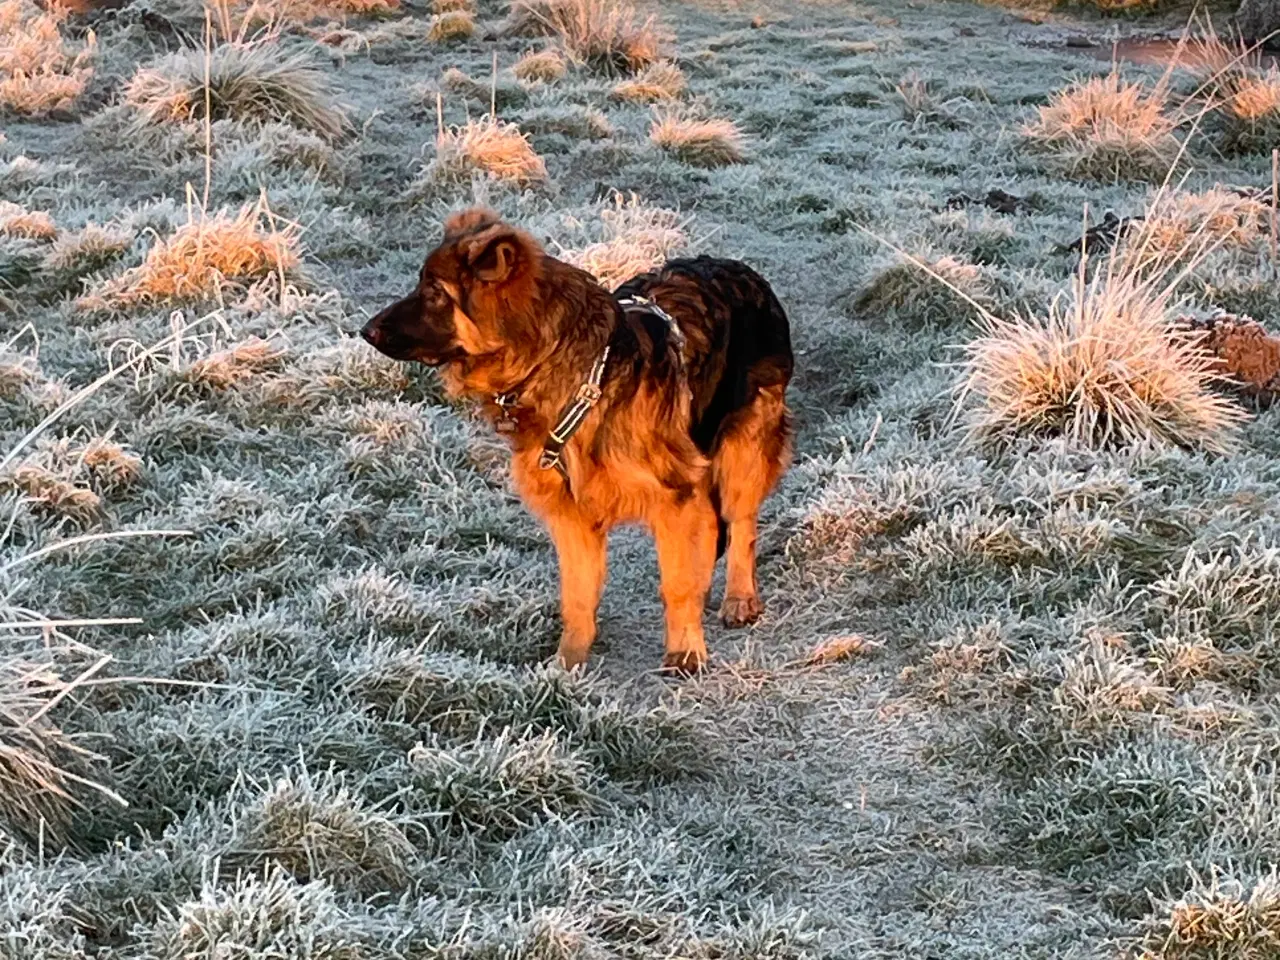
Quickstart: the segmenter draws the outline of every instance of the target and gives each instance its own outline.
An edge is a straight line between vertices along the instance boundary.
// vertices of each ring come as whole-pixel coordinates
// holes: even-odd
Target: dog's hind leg
[[[788,465],[790,458],[790,423],[783,397],[785,386],[779,385],[762,389],[750,405],[736,416],[719,442],[712,461],[712,481],[717,492],[720,516],[728,531],[726,589],[719,616],[727,627],[740,627],[754,622],[763,612],[756,575],[757,520],[760,506]]]
[[[680,502],[675,500],[656,511],[649,518],[656,544],[660,571],[661,591],[666,617],[666,633],[663,672],[682,674],[696,673],[706,663],[707,655],[702,620],[705,601],[710,587],[716,559],[716,514],[705,492],[700,492]]]
[[[558,660],[565,669],[573,669],[586,661],[597,632],[596,617],[605,581],[607,564],[607,533],[579,517],[554,513],[545,519],[558,553],[563,630],[558,650]]]

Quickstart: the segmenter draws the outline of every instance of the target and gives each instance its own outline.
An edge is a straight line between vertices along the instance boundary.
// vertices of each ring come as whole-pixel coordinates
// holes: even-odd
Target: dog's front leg
[[[657,548],[662,594],[666,616],[666,635],[663,671],[689,675],[700,670],[708,658],[702,623],[705,600],[711,584],[716,558],[717,525],[715,513],[708,498],[703,493],[681,502],[673,500],[650,518]]]
[[[606,575],[607,533],[578,516],[561,515],[549,516],[547,523],[558,553],[563,629],[558,651],[558,660],[567,670],[585,663],[596,635],[596,617]]]

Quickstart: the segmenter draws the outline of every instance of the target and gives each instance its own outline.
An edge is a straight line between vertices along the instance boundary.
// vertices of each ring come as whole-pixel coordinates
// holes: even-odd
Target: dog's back
[[[691,436],[703,454],[713,455],[737,415],[749,408],[763,388],[786,388],[794,366],[787,315],[766,280],[740,261],[701,256],[668,261],[657,271],[632,278],[614,292],[620,298],[639,296],[653,300],[677,321],[687,341],[685,360],[693,402]]]

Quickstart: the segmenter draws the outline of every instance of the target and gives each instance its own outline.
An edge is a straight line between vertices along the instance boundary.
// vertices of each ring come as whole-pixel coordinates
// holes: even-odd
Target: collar
[[[573,398],[562,411],[559,420],[550,431],[539,460],[541,469],[555,469],[560,473],[571,493],[571,481],[563,459],[564,448],[602,396],[602,384],[611,347],[606,345]],[[624,310],[639,310],[649,312],[664,320],[670,328],[678,356],[683,358],[685,338],[676,321],[654,301],[637,295],[616,300],[618,306]],[[514,412],[518,405],[524,381],[509,390],[494,396],[493,401],[502,413],[494,424],[500,433],[512,433],[519,427]]]

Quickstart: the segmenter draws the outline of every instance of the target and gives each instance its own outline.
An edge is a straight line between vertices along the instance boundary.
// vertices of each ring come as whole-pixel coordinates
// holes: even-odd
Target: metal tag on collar
[[[495,422],[495,429],[501,433],[511,433],[516,431],[518,427],[518,421],[514,415],[513,410],[517,401],[517,397],[510,393],[495,395],[493,402],[501,410],[501,415]]]

